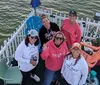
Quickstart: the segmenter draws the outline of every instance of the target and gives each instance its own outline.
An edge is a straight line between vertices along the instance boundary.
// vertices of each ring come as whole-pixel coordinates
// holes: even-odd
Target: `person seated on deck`
[[[70,53],[68,53],[65,59],[61,70],[62,78],[60,81],[59,79],[60,85],[84,85],[86,81],[88,74],[88,65],[86,61],[82,55],[81,54],[81,45],[78,43],[74,43],[71,49],[70,48]]]
[[[45,68],[46,66],[44,74],[44,80],[43,85],[50,85],[53,80],[55,81],[59,79],[61,75],[60,72],[63,62],[64,59],[66,54],[67,54],[68,50],[65,40],[64,34],[62,32],[58,31],[54,36],[54,38],[46,43],[46,44],[43,45],[43,49],[41,55],[41,57],[44,61],[45,59]]]
[[[55,23],[49,21],[48,17],[44,14],[42,14],[41,17],[42,23],[43,25],[41,29],[40,30],[39,35],[41,43],[41,48],[43,45],[44,44],[50,40],[51,40],[54,34],[58,31],[60,31],[59,26]]]
[[[73,43],[78,42],[78,44],[81,40],[81,36],[82,38],[81,33],[81,29],[79,25],[76,21],[77,16],[77,12],[73,10],[72,9],[69,13],[69,18],[65,19],[62,24],[61,29],[61,30],[64,34],[67,40],[66,41],[67,45],[69,49],[72,47]]]
[[[39,53],[38,49],[39,39],[38,32],[37,31],[32,29],[33,30],[28,31],[28,35],[26,37],[20,44],[17,48],[15,54],[15,59],[18,61],[18,65],[23,77],[22,84],[23,85],[29,85],[29,81],[30,83],[29,79],[31,78],[38,82],[40,81],[40,78],[35,74],[36,70],[36,67],[38,63],[39,59]]]

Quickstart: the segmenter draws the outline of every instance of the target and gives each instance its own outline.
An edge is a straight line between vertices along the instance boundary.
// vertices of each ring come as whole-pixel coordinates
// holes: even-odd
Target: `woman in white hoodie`
[[[28,35],[26,37],[20,44],[17,48],[16,52],[15,53],[15,58],[18,62],[18,65],[23,77],[22,84],[23,85],[28,85],[28,82],[31,82],[27,80],[30,78],[28,77],[30,77],[34,79],[35,81],[39,82],[40,80],[40,79],[35,73],[36,67],[38,63],[39,58],[39,54],[38,47],[39,41],[38,32],[35,30],[30,30],[28,33]]]
[[[88,67],[87,63],[84,58],[81,54],[81,45],[78,43],[74,43],[71,49],[70,48],[71,53],[69,53],[65,59],[61,70],[62,78],[60,82],[60,85],[84,85],[86,81],[88,73]]]

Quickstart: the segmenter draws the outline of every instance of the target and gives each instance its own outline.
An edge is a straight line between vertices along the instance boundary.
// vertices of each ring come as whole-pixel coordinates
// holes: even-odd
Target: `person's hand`
[[[62,79],[63,77],[63,75],[61,74]]]
[[[52,30],[52,34],[54,35],[58,32],[53,31]]]
[[[43,50],[46,50],[48,47],[46,44],[43,44]]]
[[[35,62],[32,58],[30,61],[30,62],[34,67],[36,64],[36,60]]]

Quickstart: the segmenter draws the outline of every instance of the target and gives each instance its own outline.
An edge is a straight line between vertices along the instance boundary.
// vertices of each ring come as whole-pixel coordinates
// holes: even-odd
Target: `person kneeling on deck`
[[[71,46],[73,47],[70,49],[71,52],[67,54],[67,55],[65,59],[61,70],[62,78],[60,81],[60,84],[58,85],[84,85],[86,81],[88,74],[88,67],[87,63],[84,58],[81,54],[81,45],[79,43],[75,43]]]
[[[30,30],[28,33],[28,34],[25,39],[21,42],[17,49],[15,53],[15,58],[18,62],[18,65],[21,72],[23,76],[23,78],[22,85],[30,85],[27,83],[31,82],[27,79],[32,78],[36,81],[39,82],[40,80],[40,78],[35,74],[36,70],[35,72],[36,68],[37,64],[38,64],[39,58],[38,46],[39,42],[38,32],[35,30]]]
[[[41,55],[42,59],[45,60],[45,65],[46,67],[44,75],[44,80],[43,85],[50,85],[53,80],[55,81],[59,79],[61,75],[60,72],[64,59],[66,54],[67,54],[68,50],[65,40],[64,34],[63,33],[59,31],[59,32],[56,33],[53,39],[49,41],[45,44],[43,45],[43,49]]]

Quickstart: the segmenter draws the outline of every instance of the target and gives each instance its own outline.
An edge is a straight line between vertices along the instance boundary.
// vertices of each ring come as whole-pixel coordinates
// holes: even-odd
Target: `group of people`
[[[21,43],[16,50],[15,57],[15,58],[18,62],[18,65],[23,77],[22,85],[30,85],[26,82],[30,82],[26,79],[29,77],[30,77],[36,81],[39,82],[40,80],[39,76],[36,75],[36,68],[39,61],[39,55],[45,62],[44,80],[42,85],[49,85],[53,84],[53,85],[57,84],[62,85],[84,85],[86,81],[88,73],[88,66],[84,58],[81,54],[81,45],[79,44],[81,40],[81,30],[79,25],[76,21],[77,16],[77,12],[73,10],[72,9],[69,13],[69,18],[65,19],[62,24],[61,29],[59,27],[56,23],[50,22],[47,16],[43,14],[44,15],[41,15],[42,24],[43,24],[42,28],[41,28],[39,33],[35,30],[29,30],[28,34],[24,40]],[[38,50],[38,45],[41,41],[41,47],[42,51],[40,54]]]

